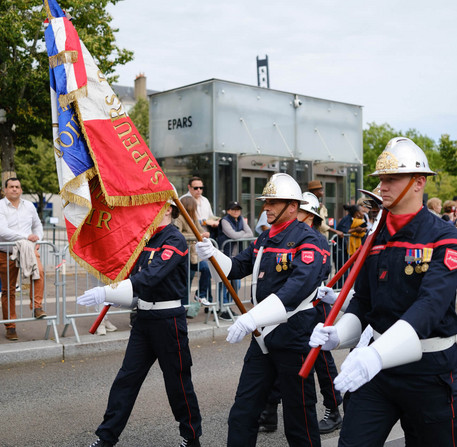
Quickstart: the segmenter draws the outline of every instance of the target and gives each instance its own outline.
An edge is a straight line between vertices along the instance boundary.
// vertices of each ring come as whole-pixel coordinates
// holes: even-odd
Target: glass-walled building
[[[209,199],[216,214],[222,216],[229,201],[238,199],[243,207],[243,215],[248,218],[250,226],[254,227],[260,213],[262,203],[256,200],[271,175],[278,172],[285,172],[293,176],[305,192],[308,181],[315,179],[320,180],[324,186],[325,196],[324,201],[329,211],[329,217],[334,217],[338,221],[344,214],[342,205],[356,199],[359,194],[356,189],[362,187],[362,106],[327,100],[220,80],[213,79],[207,81],[150,95],[150,148],[167,176],[181,194],[186,193],[188,179],[194,175],[202,177],[205,187],[204,195]]]

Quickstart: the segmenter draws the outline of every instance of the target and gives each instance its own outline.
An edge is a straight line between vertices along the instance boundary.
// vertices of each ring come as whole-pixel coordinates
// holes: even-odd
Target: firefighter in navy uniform
[[[316,373],[318,377],[321,393],[324,398],[324,404],[326,407],[326,412],[323,420],[319,422],[319,429],[320,433],[329,433],[337,429],[341,426],[342,419],[338,410],[338,406],[342,401],[340,393],[334,389],[333,380],[337,374],[337,370],[332,355],[328,352],[321,351],[315,364]],[[331,269],[331,264],[328,239],[320,232],[320,227],[322,219],[319,213],[319,202],[316,196],[309,192],[305,192],[302,196],[303,201],[299,208],[297,219],[301,222],[303,222],[315,231],[320,241],[320,246],[324,256],[320,274],[319,282],[325,281],[330,273]],[[278,420],[278,406],[281,400],[278,378],[277,378],[269,395],[267,403],[259,418],[259,432],[273,432],[277,430]],[[324,321],[331,306],[320,301],[315,307],[316,311],[316,323],[320,321]]]
[[[246,447],[255,446],[257,437],[259,416],[265,405],[274,381],[278,376],[283,406],[285,432],[289,446],[321,446],[316,411],[316,395],[313,375],[305,381],[299,377],[298,373],[309,349],[307,345],[316,313],[311,302],[318,285],[324,256],[315,232],[305,224],[297,220],[298,207],[302,200],[300,187],[293,178],[286,174],[274,174],[267,184],[260,199],[264,201],[268,223],[272,225],[270,229],[264,232],[245,250],[233,258],[228,257],[213,247],[208,239],[196,244],[198,254],[203,259],[214,256],[229,279],[240,279],[252,273],[252,298],[254,306],[250,311],[238,317],[233,325],[229,327],[227,340],[232,343],[241,341],[244,336],[258,329],[262,331],[262,337],[252,338],[245,359],[234,403],[229,416],[228,447]]]
[[[130,278],[117,284],[115,288],[111,286],[97,287],[88,291],[77,300],[78,304],[91,305],[107,302],[130,308],[137,306],[138,310],[131,332],[123,363],[112,385],[106,410],[103,421],[96,431],[99,439],[90,446],[109,447],[115,445],[128,420],[141,386],[154,362],[158,359],[163,375],[168,399],[175,418],[179,423],[180,434],[183,438],[180,447],[200,447],[201,417],[191,378],[191,354],[189,349],[185,307],[181,303],[181,298],[187,294],[187,261],[188,251],[185,238],[171,222],[180,213],[172,201],[172,205],[167,209],[163,220],[146,245],[131,273]]]
[[[433,175],[423,151],[409,139],[399,137],[391,140],[377,160],[375,175],[380,177],[383,206],[389,210],[385,226],[380,231],[355,283],[355,292],[345,313],[335,326],[325,327],[318,325],[312,333],[310,344],[327,350],[339,347],[352,347],[358,339],[363,328],[369,324],[373,327],[374,342],[368,346],[355,349],[348,355],[335,382],[336,389],[352,392],[346,410],[338,446],[365,447],[383,446],[392,427],[399,419],[405,434],[406,445],[417,447],[449,447],[457,445],[457,433],[455,421],[457,395],[457,347],[455,343],[457,330],[457,316],[455,310],[455,294],[457,286],[457,230],[431,213],[423,204],[423,193],[428,175]]]

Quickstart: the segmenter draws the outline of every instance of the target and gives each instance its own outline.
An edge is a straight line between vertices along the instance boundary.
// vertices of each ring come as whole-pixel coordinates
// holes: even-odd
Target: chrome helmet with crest
[[[301,189],[297,182],[289,175],[285,173],[277,173],[272,176],[264,188],[261,196],[256,199],[259,200],[264,201],[268,199],[289,200],[295,200],[301,203],[303,202]]]
[[[385,174],[404,174],[409,173],[414,174],[435,175],[436,173],[429,168],[428,161],[426,156],[422,149],[411,140],[405,137],[395,137],[388,142],[384,150],[377,159],[376,166],[376,170],[369,176],[377,176]]]

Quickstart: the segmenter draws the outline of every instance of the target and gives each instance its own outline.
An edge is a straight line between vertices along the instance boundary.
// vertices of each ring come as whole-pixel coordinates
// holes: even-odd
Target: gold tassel
[[[62,51],[57,54],[49,57],[49,62],[50,68],[54,68],[58,66],[63,64],[70,63],[75,64],[78,60],[78,52],[76,51]]]
[[[66,95],[60,95],[58,99],[60,104],[61,108],[65,110],[70,104],[74,102],[78,99],[82,97],[87,97],[87,85],[84,86],[74,91],[69,93]]]

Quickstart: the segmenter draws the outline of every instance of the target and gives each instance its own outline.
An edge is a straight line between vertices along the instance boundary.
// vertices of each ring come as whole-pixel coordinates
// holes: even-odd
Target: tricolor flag
[[[166,200],[173,196],[173,188],[140,135],[120,102],[79,37],[71,22],[55,0],[43,0],[49,22],[45,36],[50,65],[50,78],[54,149],[65,219],[71,254],[85,268],[106,282],[120,281],[126,277],[151,234],[160,223],[167,207]]]

